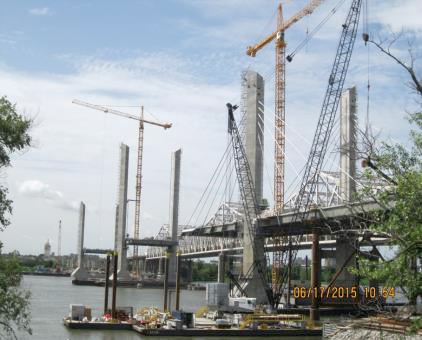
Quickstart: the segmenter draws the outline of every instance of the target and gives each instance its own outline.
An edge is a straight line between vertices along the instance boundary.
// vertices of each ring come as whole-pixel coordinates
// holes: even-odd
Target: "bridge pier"
[[[164,257],[160,257],[158,261],[158,265],[156,269],[157,276],[162,276],[164,274],[165,264],[165,259]]]
[[[262,237],[254,237],[248,233],[250,232],[245,224],[244,226],[243,237],[244,247],[243,254],[242,273],[244,277],[249,276],[247,284],[244,289],[248,296],[256,298],[256,304],[268,304],[269,302],[262,282],[261,275],[255,265],[255,261],[261,261],[261,263],[265,263],[265,258],[264,249],[265,239]],[[251,273],[250,270],[253,266],[253,270]],[[266,267],[262,269],[265,271]]]
[[[84,247],[84,236],[85,214],[85,204],[82,202],[80,202],[79,216],[78,237],[77,251],[78,259],[78,267],[72,272],[71,276],[76,280],[84,280],[88,279],[89,275],[86,268],[83,249]]]
[[[192,282],[193,280],[193,263],[191,259],[183,262],[186,263],[187,269],[187,274],[186,281],[188,282]]]
[[[225,256],[224,252],[222,252],[219,254],[218,261],[218,283],[224,283],[225,273]]]
[[[350,288],[357,285],[357,277],[353,274],[352,274],[346,269],[349,267],[356,267],[356,255],[355,255],[357,243],[356,238],[345,236],[341,236],[336,239],[336,272],[341,272],[338,276],[334,285],[340,287],[346,287]]]
[[[313,229],[312,248],[312,254],[311,277],[311,286],[312,292],[310,314],[310,321],[313,322],[320,320],[319,310],[320,298],[315,292],[319,292],[320,286],[320,271],[321,260],[320,256],[319,235],[317,228]]]

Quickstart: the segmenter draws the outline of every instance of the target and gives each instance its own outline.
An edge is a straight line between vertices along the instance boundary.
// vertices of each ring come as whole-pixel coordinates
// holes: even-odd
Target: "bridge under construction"
[[[72,275],[74,279],[82,281],[88,279],[89,275],[84,265],[84,254],[118,251],[118,277],[121,282],[141,282],[145,274],[164,278],[166,282],[175,283],[177,258],[186,259],[218,257],[218,282],[224,282],[228,276],[234,284],[231,294],[256,297],[258,303],[270,305],[274,308],[291,307],[292,271],[298,250],[312,250],[311,280],[305,284],[314,290],[321,286],[321,258],[335,259],[336,272],[329,285],[351,288],[358,285],[358,278],[347,270],[348,266],[356,266],[357,255],[375,259],[378,253],[377,246],[387,243],[388,236],[372,234],[368,229],[368,215],[383,208],[370,197],[362,197],[361,190],[365,185],[356,168],[357,128],[357,95],[355,87],[345,88],[345,81],[355,41],[362,4],[362,0],[353,0],[347,16],[341,28],[340,38],[315,133],[303,171],[297,191],[285,200],[284,170],[286,158],[285,151],[285,115],[284,110],[285,60],[291,61],[293,55],[285,56],[284,31],[305,15],[309,15],[323,1],[313,0],[301,11],[287,21],[282,20],[281,4],[278,12],[279,18],[276,32],[264,41],[247,49],[252,57],[271,40],[276,41],[276,98],[274,130],[275,153],[273,190],[274,202],[272,209],[263,197],[264,167],[264,139],[266,128],[266,107],[264,101],[265,86],[264,79],[260,74],[250,69],[241,75],[242,87],[240,109],[235,105],[227,104],[228,118],[228,146],[214,174],[222,174],[220,183],[226,190],[214,214],[201,224],[179,224],[179,205],[181,157],[181,149],[172,153],[172,171],[169,224],[162,227],[154,239],[142,239],[139,234],[139,225],[134,237],[128,237],[126,215],[129,147],[122,144],[120,150],[119,194],[116,211],[115,244],[113,249],[88,249],[84,247],[85,205],[81,202],[78,245],[79,266]],[[318,320],[320,302],[317,296],[312,296],[311,319]],[[129,259],[126,251],[131,247],[147,246],[146,253],[140,256],[136,250],[133,257]],[[337,153],[335,172],[327,166],[326,153]],[[227,263],[231,257],[239,263],[237,273]],[[128,260],[132,262],[133,274],[128,271]],[[233,192],[240,192],[239,200],[233,199]],[[337,122],[338,132],[333,128]],[[233,177],[237,185],[232,185]],[[337,110],[341,114],[336,118]]]

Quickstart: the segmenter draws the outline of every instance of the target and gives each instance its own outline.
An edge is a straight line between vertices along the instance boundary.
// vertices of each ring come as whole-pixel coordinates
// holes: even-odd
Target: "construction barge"
[[[236,318],[233,324],[233,320],[221,319],[213,320],[206,317],[200,318],[195,318],[192,313],[188,313],[176,311],[171,314],[161,312],[155,308],[145,308],[132,318],[121,320],[112,319],[109,315],[100,319],[96,319],[88,320],[85,316],[83,321],[73,320],[70,316],[63,319],[63,324],[67,327],[72,329],[93,330],[133,331],[143,336],[218,336],[222,337],[237,336],[315,336],[322,337],[322,328],[306,328],[303,317],[296,315],[249,315],[244,318]]]

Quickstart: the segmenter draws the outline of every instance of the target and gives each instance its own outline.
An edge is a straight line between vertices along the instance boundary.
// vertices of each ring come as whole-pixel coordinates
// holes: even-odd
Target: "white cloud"
[[[34,16],[44,16],[51,15],[51,10],[47,7],[43,7],[41,8],[33,8],[29,10],[29,13]]]
[[[18,191],[22,195],[34,198],[40,198],[57,207],[62,209],[69,210],[78,211],[78,202],[74,201],[70,201],[65,198],[62,192],[52,189],[49,185],[38,180],[27,180],[19,184]]]

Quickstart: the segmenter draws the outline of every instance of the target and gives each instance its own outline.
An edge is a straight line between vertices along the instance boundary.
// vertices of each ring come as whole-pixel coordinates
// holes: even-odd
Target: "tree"
[[[410,113],[408,119],[412,127],[410,134],[410,148],[400,144],[394,144],[383,142],[377,146],[372,142],[368,144],[364,165],[368,166],[363,175],[367,182],[372,184],[364,188],[362,196],[371,196],[385,209],[371,215],[369,230],[376,234],[387,235],[389,239],[388,243],[395,254],[384,259],[379,253],[379,260],[360,258],[359,263],[359,269],[351,269],[363,278],[380,282],[389,287],[401,287],[405,295],[411,304],[415,304],[418,296],[422,296],[422,273],[420,268],[422,259],[422,111]],[[405,61],[397,56],[392,52],[392,47],[397,41],[399,37],[394,35],[393,39],[377,42],[372,40],[368,41],[377,47],[380,52],[393,59],[409,76],[411,80],[409,84],[411,88],[417,96],[420,106],[422,102],[422,85],[415,69],[415,54],[410,46],[408,50],[409,60]]]
[[[18,329],[32,334],[32,331],[30,327],[30,303],[29,301],[31,292],[20,289],[22,278],[21,268],[17,256],[9,257],[1,256],[1,242],[0,245],[0,328],[0,338],[13,338],[17,339],[15,332],[14,325]]]
[[[29,325],[30,319],[29,303],[30,293],[20,288],[22,278],[21,268],[17,259],[15,256],[7,257],[1,255],[2,244],[0,241],[0,338],[13,338],[17,339],[15,332],[15,328],[33,334]],[[0,170],[10,166],[10,155],[14,152],[22,150],[31,145],[31,138],[29,134],[30,127],[32,126],[32,120],[17,113],[16,108],[6,97],[0,97]],[[0,231],[3,231],[10,223],[9,216],[12,212],[12,201],[7,198],[8,190],[5,186],[0,186]]]
[[[13,104],[4,96],[0,98],[0,168],[2,168],[10,166],[10,154],[14,152],[22,150],[31,145],[31,138],[28,132],[32,124],[32,120],[20,115],[16,112],[16,105]],[[8,215],[12,213],[12,201],[7,198],[8,189],[5,187],[0,185],[0,231],[10,224],[8,217]]]

